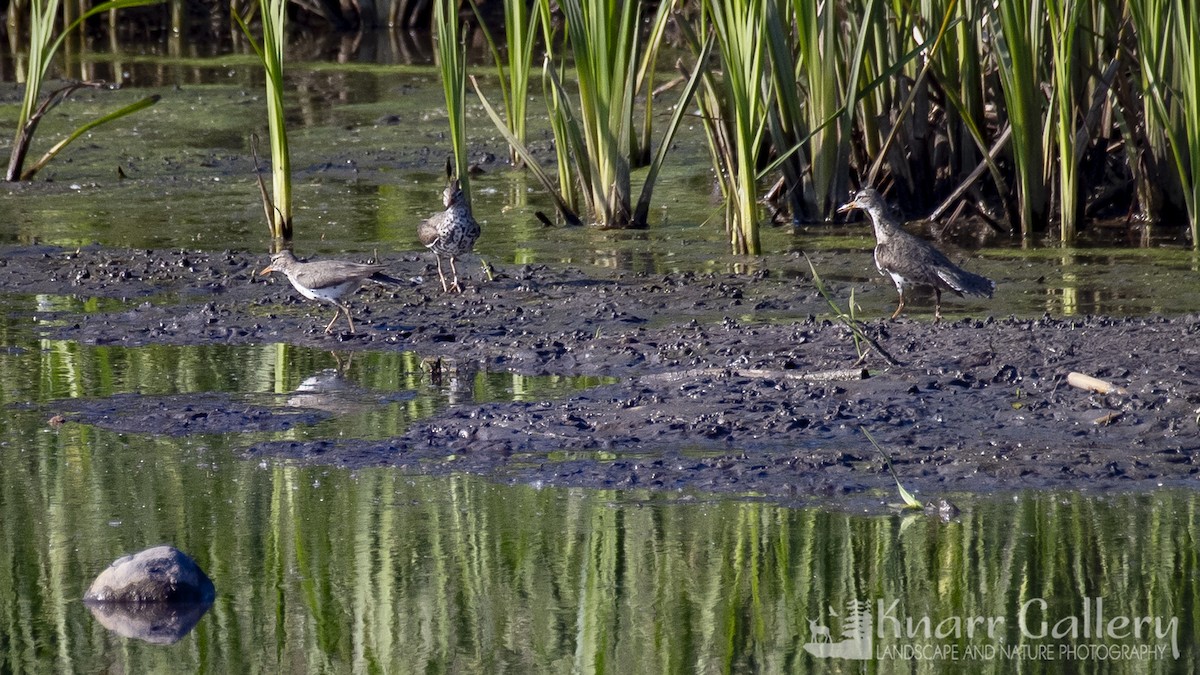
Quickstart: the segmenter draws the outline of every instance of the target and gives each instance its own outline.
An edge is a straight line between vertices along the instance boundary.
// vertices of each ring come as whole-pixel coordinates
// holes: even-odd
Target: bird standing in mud
[[[449,165],[447,165],[447,176],[449,183],[443,193],[444,211],[433,216],[420,223],[418,230],[418,237],[421,243],[436,254],[437,268],[444,292],[462,292],[457,275],[455,263],[456,257],[470,253],[481,233],[481,228],[472,216],[471,209],[457,177],[451,176]],[[453,279],[448,283],[442,267],[442,256],[448,257]]]
[[[838,209],[839,213],[859,209],[865,210],[871,217],[877,244],[874,250],[875,263],[880,273],[890,275],[899,293],[899,304],[891,319],[897,318],[905,307],[905,289],[917,286],[930,286],[935,292],[935,324],[941,319],[941,292],[947,290],[962,295],[992,297],[995,285],[993,281],[977,274],[961,269],[930,244],[902,229],[891,217],[887,205],[876,190],[867,188],[858,192],[852,200]]]
[[[259,274],[266,275],[276,271],[285,274],[294,288],[306,298],[332,304],[336,307],[335,314],[324,330],[329,334],[340,313],[344,313],[351,333],[355,331],[349,308],[340,300],[343,296],[353,293],[365,280],[394,285],[402,285],[401,281],[385,274],[383,265],[334,260],[324,260],[307,262],[298,260],[290,250],[285,249],[272,255],[270,264]]]

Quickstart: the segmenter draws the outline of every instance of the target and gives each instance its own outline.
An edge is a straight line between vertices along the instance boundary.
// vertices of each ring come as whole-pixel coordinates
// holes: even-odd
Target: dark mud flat
[[[0,287],[5,293],[50,293],[125,299],[122,310],[90,314],[38,314],[47,335],[95,344],[192,344],[285,342],[334,350],[414,350],[454,368],[506,370],[529,374],[604,374],[621,380],[559,401],[452,406],[384,442],[344,440],[255,444],[246,454],[349,466],[388,465],[423,473],[466,471],[503,480],[557,485],[751,493],[782,501],[891,488],[893,481],[859,428],[865,426],[889,453],[903,482],[926,492],[1012,490],[1026,488],[1148,488],[1160,485],[1200,485],[1200,318],[963,318],[932,326],[926,318],[868,322],[867,330],[900,365],[871,352],[862,363],[847,328],[810,316],[825,306],[813,287],[795,274],[805,263],[787,260],[759,275],[689,274],[650,276],[541,267],[500,268],[493,281],[480,281],[477,267],[467,294],[443,296],[428,257],[417,253],[383,258],[408,288],[365,287],[353,299],[359,334],[324,335],[331,309],[301,301],[283,278],[256,278],[264,256],[238,253],[21,248],[4,251]],[[1089,394],[1064,383],[1070,371],[1082,371],[1127,388],[1124,395]],[[154,433],[161,400],[139,415],[127,396],[120,401],[126,418]],[[237,416],[213,415],[204,430],[225,422],[236,432]],[[882,292],[871,299],[885,306],[892,296]]]

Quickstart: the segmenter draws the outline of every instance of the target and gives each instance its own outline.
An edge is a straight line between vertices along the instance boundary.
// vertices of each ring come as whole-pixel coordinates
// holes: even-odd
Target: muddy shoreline
[[[1164,485],[1200,486],[1200,356],[1200,316],[1129,318],[978,318],[962,313],[997,308],[949,301],[947,322],[932,326],[927,315],[866,322],[866,330],[900,365],[892,365],[871,350],[862,362],[849,330],[829,320],[824,300],[803,277],[801,260],[783,260],[755,275],[697,274],[649,275],[548,266],[498,266],[490,282],[474,267],[469,291],[458,297],[442,295],[430,257],[414,252],[380,256],[406,287],[367,286],[352,298],[358,334],[323,334],[331,310],[302,300],[281,277],[256,277],[265,260],[256,254],[7,246],[0,255],[0,289],[7,293],[111,298],[113,308],[92,313],[32,312],[41,336],[99,345],[288,343],[332,350],[410,350],[454,368],[503,370],[526,374],[607,375],[620,380],[558,401],[452,406],[412,425],[402,436],[383,441],[339,440],[259,443],[244,450],[250,456],[353,467],[384,465],[415,473],[471,472],[502,480],[548,485],[738,493],[785,501],[889,490],[893,480],[859,429],[865,426],[889,453],[903,482],[924,493],[1009,491],[1032,487],[1059,489],[1144,489]],[[158,401],[139,410],[136,396],[78,405],[67,420],[99,424],[120,405],[125,432],[153,433],[182,412]],[[1125,396],[1089,394],[1064,383],[1070,371],[1082,371],[1126,387]],[[200,397],[215,412],[204,432],[234,431],[247,420],[221,409],[222,397]],[[252,411],[255,424],[271,429],[270,411]],[[874,304],[887,306],[882,289]],[[198,403],[183,396],[179,408]]]

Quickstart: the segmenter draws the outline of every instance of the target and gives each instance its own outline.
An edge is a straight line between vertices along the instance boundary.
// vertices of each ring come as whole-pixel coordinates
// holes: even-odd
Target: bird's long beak
[[[276,270],[272,268],[273,267],[269,266],[265,268],[258,274],[263,276],[268,275],[276,271]]]
[[[837,211],[839,213],[845,213],[853,210],[862,208],[860,204],[856,200],[851,200],[851,201],[838,208]]]

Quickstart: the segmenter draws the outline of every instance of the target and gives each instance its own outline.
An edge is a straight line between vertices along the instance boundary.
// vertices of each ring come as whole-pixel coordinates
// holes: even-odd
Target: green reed
[[[283,97],[285,89],[283,70],[287,12],[287,0],[259,0],[259,12],[262,31],[262,45],[256,42],[242,16],[236,12],[232,14],[264,66],[268,122],[272,163],[272,195],[263,194],[267,223],[273,239],[280,243],[292,240],[293,229],[292,188],[290,162]]]
[[[1080,213],[1080,184],[1079,165],[1076,155],[1076,124],[1081,118],[1076,83],[1076,68],[1080,57],[1082,20],[1087,8],[1085,4],[1071,0],[1047,0],[1048,31],[1051,45],[1052,75],[1051,79],[1053,91],[1052,104],[1053,111],[1048,120],[1046,143],[1054,141],[1058,163],[1058,183],[1060,214],[1060,239],[1068,243],[1075,239]]]
[[[1026,238],[1057,221],[1062,241],[1072,241],[1082,218],[1085,197],[1105,187],[1088,183],[1082,161],[1088,148],[1104,147],[1117,126],[1155,137],[1129,140],[1150,149],[1149,164],[1172,174],[1159,182],[1135,176],[1141,183],[1192,184],[1188,123],[1199,117],[1189,112],[1193,67],[1191,22],[1173,19],[1186,8],[1173,0],[1129,2],[1130,12],[1150,17],[1139,21],[1130,48],[1143,56],[1141,69],[1162,74],[1143,76],[1147,100],[1157,95],[1161,103],[1146,103],[1147,121],[1135,110],[1113,110],[1108,89],[1117,73],[1114,48],[1125,3],[1018,2],[1011,0],[990,4],[974,0],[923,0],[913,3],[846,0],[828,5],[773,3],[763,18],[761,34],[771,47],[759,89],[775,92],[776,100],[768,109],[770,154],[791,156],[770,166],[782,170],[795,220],[823,219],[844,192],[847,177],[862,183],[893,183],[900,195],[918,209],[930,209],[948,193],[962,194],[988,168],[992,181],[981,189],[997,193],[1007,212],[1010,200],[1016,206],[1010,221]],[[1192,209],[1194,190],[1167,188],[1166,202]],[[720,156],[719,144],[736,136],[706,129]],[[846,118],[840,128],[821,128],[839,109]],[[1130,172],[1140,175],[1142,158],[1130,150]],[[1172,61],[1162,59],[1164,36],[1171,36]],[[805,132],[812,135],[809,145],[796,145]],[[728,96],[707,97],[710,101],[727,102]],[[996,114],[984,116],[990,104]],[[1142,207],[1153,214],[1154,203]]]
[[[159,100],[156,96],[147,97],[83,125],[49,151],[29,170],[23,171],[24,164],[37,127],[43,116],[82,85],[71,84],[54,92],[39,106],[43,83],[51,63],[67,36],[77,29],[90,17],[105,12],[160,3],[164,0],[110,0],[88,10],[73,20],[55,37],[55,25],[60,11],[60,0],[29,0],[29,37],[27,67],[25,73],[25,87],[6,173],[6,181],[28,180],[67,145],[91,129],[150,106]],[[20,23],[15,20],[21,9],[14,3],[8,10],[13,13],[11,25],[15,28]],[[99,86],[98,82],[87,86]]]
[[[724,197],[727,230],[733,251],[738,254],[760,254],[757,166],[763,138],[766,133],[767,98],[770,94],[770,82],[767,78],[767,45],[758,32],[765,20],[767,0],[744,0],[728,2],[706,0],[702,5],[702,29],[705,33],[711,28],[723,68],[719,77],[707,71],[703,79],[704,89],[698,100],[702,112],[715,172]]]
[[[505,123],[512,136],[523,146],[526,141],[529,91],[534,49],[542,22],[543,11],[524,0],[504,0],[505,51],[507,60],[503,56],[474,0],[471,4],[493,57],[501,90],[501,97],[505,112]],[[510,145],[510,162],[517,167],[523,166],[524,161],[515,146]]]
[[[1131,165],[1142,164],[1143,170],[1133,174],[1137,185],[1137,196],[1146,214],[1153,219],[1159,216],[1165,193],[1181,192],[1176,174],[1171,171],[1174,161],[1168,141],[1168,130],[1176,128],[1176,124],[1166,105],[1169,90],[1173,83],[1171,71],[1174,55],[1174,41],[1171,34],[1172,0],[1140,0],[1128,3],[1129,21],[1137,35],[1136,48],[1130,49],[1137,61],[1136,81],[1124,89],[1123,101],[1126,105],[1119,109],[1117,115],[1127,147],[1133,148],[1128,160]]]
[[[636,2],[623,3],[615,13],[605,0],[566,0],[561,6],[567,27],[568,38],[575,61],[579,104],[573,115],[579,126],[572,149],[576,169],[584,188],[583,192],[599,225],[607,227],[624,227],[632,223],[629,143],[632,134],[635,62],[638,52],[638,33],[641,5]],[[556,86],[565,97],[566,91],[559,82]]]
[[[1146,102],[1145,123],[1149,142],[1162,153],[1168,148],[1175,184],[1166,187],[1176,189],[1181,196],[1189,221],[1193,246],[1200,249],[1200,30],[1191,14],[1192,7],[1181,0],[1133,0],[1128,4],[1131,19],[1140,38],[1141,94]],[[1151,128],[1156,128],[1160,133],[1151,135]]]
[[[649,97],[650,70],[674,3],[661,3],[652,19],[646,41],[641,38],[640,27],[644,15],[642,2],[623,3],[618,7],[605,0],[567,0],[560,4],[566,28],[566,40],[573,58],[573,90],[564,83],[565,66],[558,56],[549,52],[543,66],[543,80],[556,146],[558,169],[558,187],[518,139],[476,85],[476,91],[489,117],[510,145],[554,197],[560,212],[570,220],[577,220],[580,197],[590,211],[592,221],[605,228],[643,227],[660,166],[683,117],[676,113],[663,132],[659,150],[650,161],[637,203],[633,202],[631,173],[641,153],[636,142],[635,101],[641,96]],[[554,44],[548,0],[541,0],[539,7],[546,44]],[[685,105],[694,88],[685,86],[678,105]]]
[[[1176,159],[1179,174],[1185,182],[1184,197],[1190,224],[1193,246],[1200,247],[1200,29],[1194,17],[1194,6],[1175,0],[1175,46],[1177,50],[1177,104],[1181,111],[1171,143]]]
[[[818,4],[801,0],[793,0],[785,4],[782,14],[771,12],[767,35],[771,48],[772,71],[777,104],[770,109],[780,111],[783,126],[803,131],[813,130],[805,155],[810,168],[805,203],[812,220],[826,220],[842,202],[847,192],[850,129],[844,116],[838,124],[825,127],[826,120],[839,118],[846,98],[855,95],[846,85],[849,77],[840,58],[829,57],[841,54],[846,40],[838,27],[838,10],[833,3]],[[798,79],[803,83],[803,97],[789,85]],[[866,12],[870,14],[877,2],[869,0]],[[787,140],[798,143],[803,134],[797,134]],[[790,40],[788,24],[796,26]],[[791,76],[799,71],[800,78]]]
[[[465,194],[470,202],[469,175],[466,142],[465,102],[466,84],[466,55],[461,33],[457,0],[438,0],[434,3],[433,22],[436,38],[437,58],[447,109],[454,167],[454,175],[458,178]]]
[[[715,4],[697,0],[658,3],[579,0],[558,3],[505,1],[506,49],[493,45],[503,102],[483,108],[512,138],[510,156],[545,185],[568,220],[578,211],[602,226],[645,225],[636,191],[639,168],[659,154],[649,141],[661,130],[663,103],[652,94],[654,80],[662,77],[658,53],[673,16],[698,53],[710,36],[719,58],[703,76],[703,129],[712,144],[716,177],[731,198],[727,219],[732,247],[754,251],[761,187],[781,182],[793,222],[825,221],[851,187],[873,182],[889,190],[913,215],[951,207],[964,198],[1003,211],[1007,225],[1028,239],[1057,225],[1061,242],[1070,242],[1092,216],[1139,215],[1152,222],[1184,215],[1196,229],[1200,197],[1199,36],[1184,0],[1103,0],[1093,4],[1063,0],[842,0],[816,4],[805,0],[751,0],[719,6],[723,16],[754,6],[753,19],[713,21]],[[28,102],[23,106],[18,138],[32,136],[44,68],[59,43],[47,18],[60,10],[59,0],[13,4],[32,16]],[[557,166],[533,167],[525,150],[528,90],[537,75],[534,52],[539,42],[550,52],[540,74]],[[752,24],[762,49],[742,59],[755,64],[754,81],[726,82],[738,37],[717,32],[743,30]],[[439,41],[439,58],[462,55],[454,2],[442,2],[439,22],[450,39]],[[463,97],[461,69],[445,79],[456,156],[461,156],[464,131],[455,110]],[[19,178],[26,144],[14,145],[8,178]],[[761,130],[738,120],[736,110],[760,110]],[[117,0],[92,11],[147,3],[151,0]],[[647,199],[654,185],[643,183]]]

